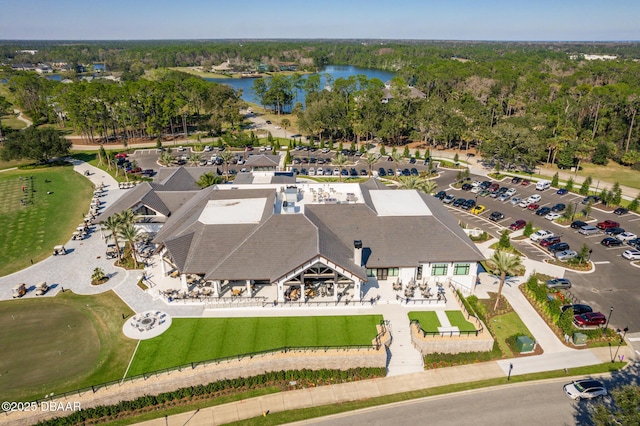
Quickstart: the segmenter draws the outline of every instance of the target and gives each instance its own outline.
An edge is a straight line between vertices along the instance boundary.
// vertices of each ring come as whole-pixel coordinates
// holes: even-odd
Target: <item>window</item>
[[[449,264],[433,264],[432,267],[432,271],[431,275],[434,276],[442,276],[447,275],[448,265]]]
[[[470,268],[470,264],[466,263],[462,264],[455,264],[454,267],[454,275],[469,275]]]
[[[416,280],[421,280],[422,278],[422,266],[418,266],[416,272]]]
[[[388,268],[388,275],[391,276],[398,276],[399,274],[399,268]]]
[[[376,269],[367,268],[367,276],[370,277],[375,277],[376,275]]]

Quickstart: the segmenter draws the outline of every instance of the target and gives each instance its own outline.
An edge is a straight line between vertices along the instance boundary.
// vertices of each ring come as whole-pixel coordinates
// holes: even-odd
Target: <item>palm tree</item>
[[[134,268],[137,269],[138,267],[137,263],[136,254],[135,243],[140,239],[141,233],[140,229],[135,227],[134,223],[127,223],[122,226],[119,232],[119,236],[127,242],[129,246],[131,255],[134,262]]]
[[[191,166],[197,166],[199,163],[201,159],[201,158],[200,154],[196,153],[191,153],[189,157],[188,161]]]
[[[170,153],[168,152],[163,152],[160,157],[159,160],[160,164],[164,165],[165,166],[169,166],[173,160],[173,159]]]
[[[499,287],[496,302],[494,308],[495,313],[499,303],[502,290],[507,274],[513,274],[521,265],[521,260],[519,255],[510,255],[497,249],[488,261],[488,266],[493,269],[493,272],[500,275]]]
[[[229,163],[233,157],[233,153],[228,150],[226,150],[219,154],[219,156],[223,161],[225,165],[225,179],[228,180]]]
[[[396,173],[397,175],[398,163],[401,161],[402,157],[400,153],[396,152],[392,152],[391,157],[394,163],[394,165],[396,169]]]
[[[335,158],[332,162],[333,163],[338,167],[340,168],[339,180],[342,182],[342,170],[344,166],[348,161],[348,160],[345,156],[341,154],[337,154]]]
[[[422,191],[428,194],[432,194],[437,186],[436,182],[429,179],[426,179],[420,176],[403,176],[399,178],[399,184],[401,188],[406,189],[413,189],[417,190]]]
[[[101,223],[103,229],[111,232],[111,235],[106,238],[113,238],[115,244],[118,261],[122,260],[121,259],[118,237],[122,224],[121,219],[119,214],[114,214]]]
[[[198,180],[197,183],[199,187],[204,188],[221,183],[222,181],[221,177],[216,175],[212,172],[207,172],[209,173],[203,173]]]
[[[102,268],[96,267],[93,271],[91,278],[92,282],[93,283],[97,283],[103,280],[107,276]]]
[[[371,177],[372,175],[372,169],[373,165],[377,162],[378,158],[377,157],[374,153],[367,153],[364,157],[368,167],[368,176]]]

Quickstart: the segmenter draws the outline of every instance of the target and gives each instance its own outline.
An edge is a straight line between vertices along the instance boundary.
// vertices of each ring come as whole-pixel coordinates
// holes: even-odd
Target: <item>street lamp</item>
[[[614,363],[621,345],[624,340],[629,329],[630,328],[626,327],[623,329],[623,333],[620,339],[620,341],[616,350],[615,354],[612,359],[611,362]]]
[[[610,313],[607,319],[606,326],[605,324],[605,329],[608,328],[608,327],[612,313],[614,309],[613,307],[610,307]]]
[[[574,220],[575,216],[578,206],[578,201],[575,201],[574,206],[574,207],[571,219],[572,223]]]

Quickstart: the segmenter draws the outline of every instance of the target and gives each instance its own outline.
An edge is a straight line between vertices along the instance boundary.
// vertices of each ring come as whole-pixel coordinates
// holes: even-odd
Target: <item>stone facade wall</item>
[[[411,335],[414,346],[424,355],[434,353],[447,353],[454,354],[466,352],[475,352],[492,351],[494,340],[485,327],[483,332],[478,334],[478,336],[472,335],[448,336],[450,335],[440,336],[441,335],[424,337],[418,327],[414,324],[411,329]]]

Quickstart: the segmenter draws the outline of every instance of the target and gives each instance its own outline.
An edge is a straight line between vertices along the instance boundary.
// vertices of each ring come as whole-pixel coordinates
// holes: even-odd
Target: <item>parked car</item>
[[[607,395],[607,390],[601,382],[590,379],[585,379],[583,380],[577,380],[565,385],[563,388],[568,397],[577,401],[581,399],[592,399],[598,397]]]
[[[598,196],[591,195],[586,197],[582,200],[582,204],[586,204],[585,205],[591,202],[593,203],[597,203],[601,201],[601,198]]]
[[[564,251],[556,252],[555,255],[556,259],[560,261],[565,261],[576,258],[578,257],[578,253],[576,251],[570,250],[562,250]]]
[[[550,209],[554,212],[561,212],[565,210],[566,209],[566,205],[561,203],[559,203],[555,205]]]
[[[453,206],[456,207],[461,207],[466,201],[466,199],[462,198],[458,198],[453,202]]]
[[[516,189],[514,188],[510,188],[505,192],[510,196],[511,196],[515,195],[516,191]]]
[[[619,228],[620,226],[621,225],[617,222],[613,220],[606,220],[597,224],[596,226],[600,229]]]
[[[561,307],[561,311],[564,312],[568,309],[572,308],[574,312],[574,315],[579,315],[585,313],[592,312],[593,310],[590,305],[582,304],[571,304],[569,305],[565,305]]]
[[[583,227],[588,225],[587,223],[579,220],[572,222],[570,226],[571,226],[572,229],[579,229]]]
[[[378,169],[378,176],[382,177],[386,176],[386,172],[384,168],[383,169],[382,167]],[[442,192],[444,191],[439,191]]]
[[[616,227],[614,228],[609,228],[604,231],[605,235],[616,236],[621,234],[625,232],[624,228]]]
[[[562,215],[559,213],[558,213],[551,212],[546,215],[545,214],[545,219],[552,221],[561,217]]]
[[[623,243],[619,240],[615,238],[611,237],[606,237],[608,238],[605,238],[599,243],[604,246],[609,247],[621,246],[622,244]]]
[[[587,235],[592,235],[597,234],[601,231],[596,227],[591,225],[586,225],[581,227],[578,231],[580,234]]]
[[[531,211],[535,211],[539,209],[540,207],[540,205],[536,203],[532,203],[527,206],[527,209]]]
[[[490,191],[486,189],[484,190],[482,190],[478,195],[482,197],[485,197],[490,194]]]
[[[640,250],[634,249],[630,249],[632,250],[627,250],[622,253],[622,257],[629,260],[640,260]]]
[[[546,287],[549,289],[567,289],[571,288],[571,283],[569,279],[563,278],[553,278],[555,279],[551,279],[546,282]]]
[[[530,181],[526,179],[523,180],[519,183],[523,186],[528,186],[530,183]]]
[[[564,195],[568,193],[568,190],[565,188],[560,188],[562,189],[558,189],[557,194],[558,195]]]
[[[508,227],[513,231],[519,230],[524,228],[526,225],[526,221],[522,220],[517,220]]]
[[[541,200],[541,196],[538,194],[533,194],[528,198],[528,202],[531,203],[539,203]]]
[[[522,178],[518,177],[513,177],[511,181],[514,184],[518,184],[522,182]]]
[[[468,183],[466,183],[462,185],[462,189],[466,191],[470,190],[472,188],[470,184]],[[418,170],[415,168],[411,168],[410,172],[412,176],[418,176],[419,174]]]
[[[632,240],[637,238],[637,235],[630,232],[623,232],[617,235],[616,234],[616,238],[624,242]]]
[[[606,319],[605,315],[599,312],[589,312],[574,316],[574,324],[578,327],[596,326],[600,326],[606,324]]]
[[[637,248],[640,249],[640,238],[637,238],[627,241],[628,246],[629,245]]]
[[[547,249],[550,253],[554,253],[562,251],[569,250],[570,248],[569,244],[565,242],[558,242],[547,247]]]
[[[628,209],[621,207],[617,207],[613,212],[614,214],[619,215],[623,215],[627,213],[628,213]]]
[[[471,213],[478,215],[485,211],[486,207],[483,205],[477,205],[471,209]]]
[[[547,237],[540,240],[540,245],[543,247],[547,247],[557,243],[561,242],[561,238],[558,236],[553,236]]]
[[[503,201],[503,202],[507,200],[511,197],[511,195],[507,193],[502,193],[498,198],[499,201]]]
[[[443,203],[448,204],[454,203],[455,197],[454,195],[446,195],[444,199],[443,198]]]
[[[19,298],[25,295],[28,291],[26,286],[25,283],[19,283],[12,288],[12,297],[15,298]]]
[[[526,208],[532,203],[527,199],[522,199],[518,205],[519,207]]]
[[[504,219],[504,214],[498,211],[493,211],[489,217],[490,220],[494,221],[498,221]]]
[[[510,200],[510,204],[516,206],[514,205],[518,205],[521,201],[522,200],[521,197],[514,197]]]
[[[550,208],[545,206],[546,207],[541,207],[541,208],[537,210],[535,214],[539,216],[546,216],[549,212],[550,214],[551,210]]]
[[[434,197],[438,199],[443,200],[447,195],[445,191],[442,190],[438,192]],[[383,171],[385,170],[383,169],[382,169]]]
[[[531,233],[530,239],[535,242],[540,241],[546,238],[553,237],[554,235],[555,234],[551,231],[547,230],[539,230],[532,234]]]
[[[480,186],[474,186],[476,187],[472,187],[471,192],[472,193],[478,194],[479,193],[483,190],[482,189]]]
[[[475,201],[471,199],[469,199],[464,202],[461,207],[464,210],[469,210],[475,207]]]

